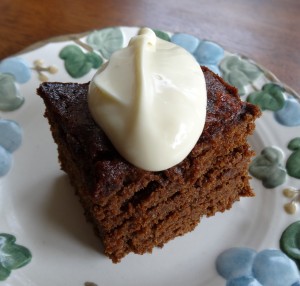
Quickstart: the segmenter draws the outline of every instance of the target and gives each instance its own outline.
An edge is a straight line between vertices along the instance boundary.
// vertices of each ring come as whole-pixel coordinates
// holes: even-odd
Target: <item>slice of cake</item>
[[[207,105],[205,126],[201,136],[188,156],[180,163],[166,170],[154,172],[141,169],[126,161],[116,150],[104,132],[95,122],[89,110],[87,99],[89,84],[63,83],[42,83],[37,91],[44,101],[46,107],[45,116],[49,122],[54,139],[58,146],[59,159],[62,169],[70,176],[70,181],[79,197],[87,217],[93,224],[104,245],[104,252],[114,262],[118,262],[127,254],[131,252],[139,254],[152,251],[153,247],[161,247],[170,240],[193,230],[203,216],[210,216],[231,208],[232,204],[241,197],[249,197],[254,195],[249,185],[248,165],[253,154],[247,142],[247,136],[253,132],[255,119],[261,114],[256,106],[240,101],[236,88],[229,85],[207,68],[202,67],[205,78],[207,93]]]

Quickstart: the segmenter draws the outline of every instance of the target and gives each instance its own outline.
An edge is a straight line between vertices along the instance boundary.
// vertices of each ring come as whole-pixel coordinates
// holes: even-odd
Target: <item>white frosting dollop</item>
[[[109,60],[94,76],[89,86],[88,103],[91,114],[95,121],[104,131],[120,154],[129,162],[142,169],[152,171],[159,171],[167,169],[179,163],[188,155],[195,145],[201,134],[205,123],[207,98],[205,81],[203,73],[199,65],[192,55],[182,48],[172,43],[159,39],[152,30],[145,28],[140,31],[139,35],[132,38],[127,47],[114,53]]]

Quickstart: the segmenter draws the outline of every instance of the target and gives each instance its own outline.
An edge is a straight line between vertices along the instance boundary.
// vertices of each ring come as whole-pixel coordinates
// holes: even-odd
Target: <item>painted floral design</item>
[[[288,157],[288,158],[284,167],[283,156],[282,151],[274,147],[267,147],[262,150],[261,154],[254,158],[249,167],[249,171],[251,175],[260,180],[262,180],[263,185],[267,188],[273,188],[278,186],[284,183],[287,175],[295,178],[300,179],[300,137],[297,137],[289,141],[287,148],[294,152]],[[292,187],[284,189],[283,194],[287,197],[292,199],[292,201],[284,205],[284,207],[287,213],[294,214],[300,201],[300,195],[298,190]]]
[[[27,82],[31,79],[31,74],[33,70],[37,72],[41,81],[45,81],[49,79],[44,74],[45,71],[51,74],[57,73],[57,69],[53,66],[43,67],[42,61],[40,60],[34,62],[34,67],[30,67],[26,61],[19,57],[14,57],[8,58],[0,62],[0,111],[12,111],[17,109],[22,106],[25,100],[23,95],[21,93],[18,84],[23,84]]]
[[[192,35],[183,33],[175,33],[171,38],[171,42],[180,46],[184,48],[189,52],[192,54],[195,52],[200,42],[200,40],[196,37]]]
[[[123,38],[123,34],[120,28],[118,27],[113,27],[104,29],[96,31],[95,31],[88,35],[87,39],[87,43],[94,49],[100,52],[100,53],[105,59],[109,59],[113,52],[114,52],[122,47],[124,39]]]
[[[35,60],[33,64],[34,64],[34,67],[32,69],[37,72],[38,76],[38,77],[41,82],[48,81],[48,77],[47,77],[46,73],[53,74],[57,73],[58,69],[53,65],[47,66],[45,66],[44,61],[41,59],[37,60]]]
[[[300,239],[299,241],[300,233],[300,221],[297,221],[288,226],[284,231],[280,239],[280,247],[283,252],[293,260],[294,260],[300,271]]]
[[[155,29],[153,30],[157,37],[162,39],[166,41],[170,41],[170,37],[169,34],[165,32],[160,30],[155,30]]]
[[[240,95],[245,95],[246,91],[245,87],[248,85],[252,85],[254,81],[260,77],[264,73],[261,69],[254,64],[247,60],[237,55],[229,55],[224,58],[220,63],[220,67],[224,80],[236,87],[237,87]]]
[[[218,66],[220,62],[224,56],[224,49],[216,43],[209,41],[205,40],[201,40],[191,35],[186,34],[182,33],[176,33],[171,38],[171,42],[172,42],[184,48],[194,56],[200,65],[206,66],[216,73],[220,75],[220,71]]]
[[[276,84],[272,83],[268,83],[263,86],[263,87],[261,91],[256,91],[249,94],[247,98],[247,101],[259,106],[262,110],[266,110],[277,111],[284,107],[284,103],[285,105],[284,89],[280,86]]]
[[[250,165],[249,170],[250,174],[258,179],[262,180],[263,184],[266,188],[273,188],[278,186],[284,183],[287,174],[292,177],[300,178],[300,136],[291,140],[288,145],[288,148],[294,152],[288,157],[286,164],[286,168],[284,168],[283,163],[282,156],[282,152],[277,149],[272,147],[268,147],[263,150],[259,156],[254,159]],[[283,195],[291,200],[283,206],[285,210],[288,214],[294,214],[296,213],[300,203],[300,190],[293,187],[288,187],[283,190]]]
[[[288,95],[284,105],[281,109],[274,113],[274,116],[278,123],[282,124],[282,125],[291,127],[296,126],[300,126],[300,101],[291,95]]]
[[[262,150],[260,155],[253,159],[250,165],[249,170],[250,174],[257,178],[257,179],[262,180],[264,187],[268,188],[272,188],[276,187],[280,185],[285,181],[286,177],[286,171],[283,164],[283,156],[281,151],[273,147],[267,147]]]
[[[29,81],[31,77],[31,72],[29,63],[28,63],[23,59],[19,57],[12,57],[10,58],[4,59],[4,60],[0,62],[0,73],[10,74],[14,77],[15,81],[21,84],[25,83]]]
[[[205,66],[209,68],[213,71],[218,74],[220,74],[220,69],[219,71],[218,65],[221,60],[224,56],[224,50],[222,47],[215,43],[210,41],[204,40],[202,42],[201,40],[195,52],[193,53],[199,64]]]
[[[12,111],[18,109],[24,102],[24,98],[20,92],[17,84],[23,84],[30,80],[31,76],[31,71],[28,63],[21,58],[17,57],[13,57],[11,58],[7,58],[0,62],[0,110],[5,111]]]
[[[292,260],[285,254],[279,250],[275,249],[267,249],[257,252],[253,249],[240,247],[241,248],[231,248],[224,251],[217,258],[216,263],[217,273],[227,280],[226,286],[266,286],[270,285],[275,286],[291,286],[300,285],[300,275],[295,262]]]
[[[31,253],[26,247],[16,244],[16,238],[12,235],[4,233],[0,233],[0,281],[6,280],[9,276],[12,270],[14,270],[24,266],[30,262],[32,257]]]
[[[96,69],[100,67],[103,62],[102,58],[100,56],[93,52],[86,52],[88,53],[83,52],[81,48],[75,45],[68,45],[61,50],[59,54],[59,57],[64,60],[65,64],[65,68],[68,73],[74,78],[79,78],[83,76],[88,73],[91,69]]]
[[[288,145],[288,149],[294,152],[289,156],[289,157],[286,163],[286,165],[287,173],[292,177],[294,177],[300,179],[300,137],[298,137],[291,140]]]
[[[296,126],[300,125],[300,103],[298,99],[288,93],[283,87],[276,83],[270,82],[265,84],[260,91],[255,91],[249,94],[247,98],[247,101],[257,105],[263,110],[269,110],[274,112],[274,116],[277,122],[285,126]]]
[[[0,73],[0,110],[3,111],[12,111],[17,109],[22,106],[24,102],[24,98],[21,94],[18,88],[17,84],[13,75]]]
[[[14,121],[10,120],[0,119],[0,135],[1,133],[0,140],[0,177],[6,175],[10,169],[12,164],[12,153],[20,147],[22,140],[22,131],[19,125]]]
[[[291,199],[291,201],[285,204],[284,207],[285,211],[289,214],[294,214],[296,213],[300,203],[300,189],[297,189],[293,187],[288,187],[283,190],[283,195],[287,198]]]

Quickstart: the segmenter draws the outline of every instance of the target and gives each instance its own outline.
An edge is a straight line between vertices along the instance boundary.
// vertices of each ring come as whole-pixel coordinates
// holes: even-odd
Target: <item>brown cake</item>
[[[232,204],[241,197],[250,197],[254,195],[249,185],[248,165],[253,154],[247,142],[247,136],[254,131],[254,121],[261,113],[256,106],[241,101],[235,88],[227,84],[218,76],[206,68],[202,67],[206,80],[208,101],[206,123],[202,134],[192,151],[181,163],[165,171],[151,172],[134,167],[120,156],[104,133],[94,121],[90,114],[87,102],[88,84],[64,83],[42,83],[36,92],[44,99],[46,107],[45,116],[49,121],[54,139],[58,146],[59,159],[62,169],[70,176],[70,181],[79,197],[87,217],[93,224],[103,243],[105,254],[117,263],[127,254],[131,252],[141,254],[152,251],[155,246],[161,247],[170,240],[193,230],[199,222],[202,216],[210,216],[231,208]]]

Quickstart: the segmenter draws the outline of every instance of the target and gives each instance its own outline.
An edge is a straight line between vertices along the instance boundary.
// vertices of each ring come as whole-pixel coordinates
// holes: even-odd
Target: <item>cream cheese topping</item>
[[[95,121],[104,131],[120,154],[129,162],[142,169],[152,171],[159,171],[167,169],[179,163],[188,155],[195,145],[201,134],[205,123],[207,98],[205,81],[203,73],[199,65],[192,55],[182,48],[172,43],[159,39],[151,29],[143,28],[139,34],[130,40],[128,47],[115,52],[110,59],[94,76],[89,86],[88,103],[91,114]]]

